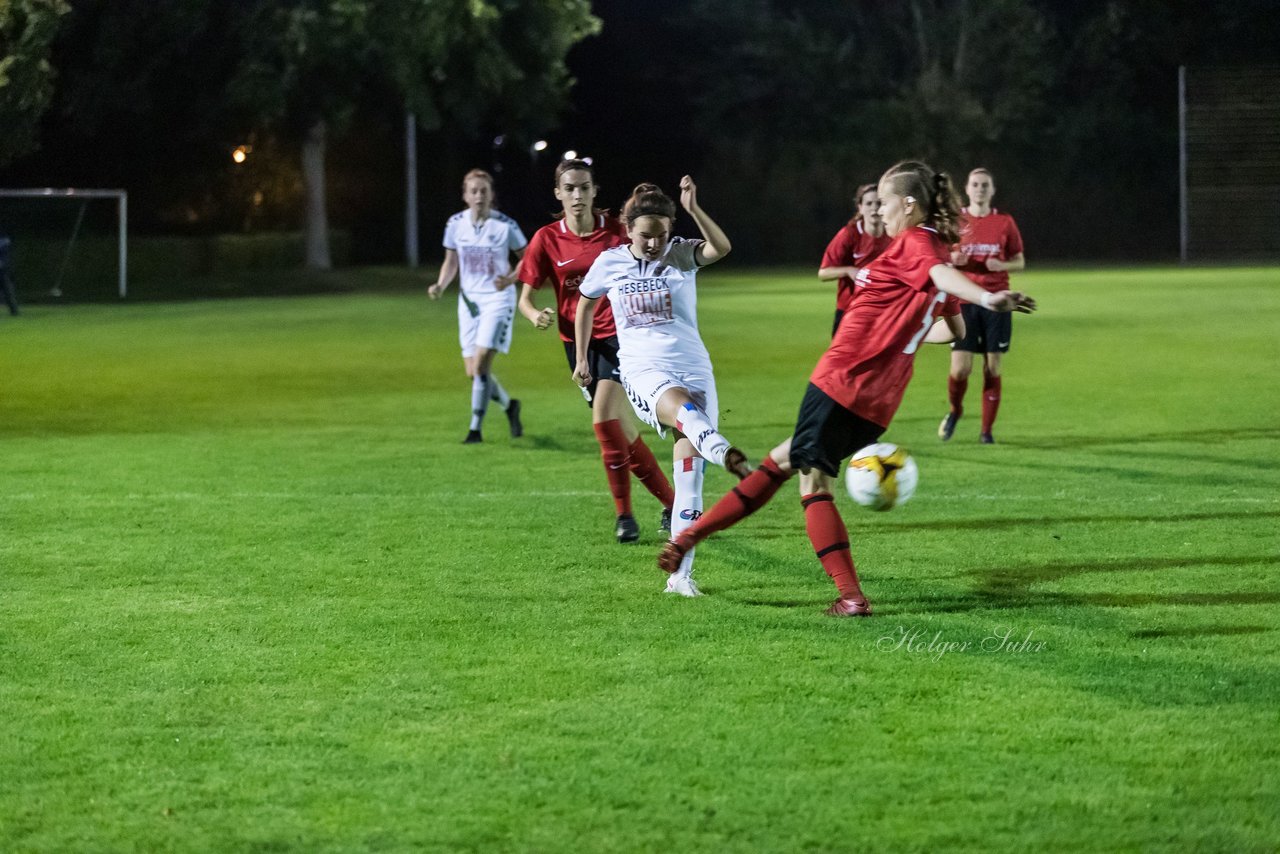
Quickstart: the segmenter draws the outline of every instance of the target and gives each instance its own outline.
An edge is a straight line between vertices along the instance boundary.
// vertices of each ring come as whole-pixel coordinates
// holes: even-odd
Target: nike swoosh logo
[[[570,259],[566,261],[560,262],[556,262],[556,267],[562,267],[568,264],[573,262],[576,258]]]
[[[609,464],[608,468],[611,470],[619,470],[625,467],[626,464],[617,465]]]
[[[1004,347],[1008,346],[1009,342],[1005,341],[1007,342],[999,342],[998,345],[1000,347]]]

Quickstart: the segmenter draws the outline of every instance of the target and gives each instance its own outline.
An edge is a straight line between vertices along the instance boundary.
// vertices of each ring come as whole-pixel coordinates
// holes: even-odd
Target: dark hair
[[[628,226],[632,226],[637,219],[644,216],[656,216],[665,217],[674,222],[676,211],[675,202],[664,193],[656,184],[642,183],[636,187],[631,195],[623,205],[622,216]]]
[[[877,185],[873,183],[868,183],[859,186],[854,194],[855,212],[853,216],[849,221],[848,226],[852,227],[862,220],[862,215],[860,209],[863,197],[869,192],[877,190]]]
[[[566,172],[578,170],[588,172],[591,177],[592,182],[595,183],[596,178],[592,164],[580,159],[567,159],[561,161],[557,166],[554,173],[554,186],[558,189],[560,180]]]
[[[959,199],[948,173],[934,171],[929,165],[916,161],[903,161],[889,168],[881,178],[881,182],[888,182],[894,193],[904,197],[911,196],[925,213],[924,223],[938,231],[943,240],[949,244],[958,243],[960,208]]]

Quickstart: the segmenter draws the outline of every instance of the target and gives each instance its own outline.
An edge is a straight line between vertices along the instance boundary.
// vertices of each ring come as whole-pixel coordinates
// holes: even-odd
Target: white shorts
[[[494,350],[504,354],[509,352],[512,336],[516,301],[513,287],[502,293],[473,298],[460,293],[458,303],[459,340],[463,359],[473,356],[478,348]]]
[[[640,420],[652,427],[665,439],[667,428],[659,422],[657,415],[657,404],[659,399],[672,388],[684,388],[694,403],[705,412],[713,427],[718,428],[718,400],[714,378],[710,370],[698,369],[688,371],[646,367],[630,369],[625,361],[621,367],[622,383],[633,408]]]

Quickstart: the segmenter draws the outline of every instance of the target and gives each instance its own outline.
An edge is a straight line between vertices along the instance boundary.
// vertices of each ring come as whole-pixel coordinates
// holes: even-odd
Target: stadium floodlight
[[[252,150],[250,145],[240,145],[233,150],[232,154],[232,158],[235,163],[240,164],[245,162],[249,153]]]
[[[562,160],[575,160],[578,156],[578,152],[575,150],[570,149],[570,150],[565,151],[562,157]]]
[[[61,281],[83,222],[88,202],[97,199],[115,199],[117,208],[118,242],[118,294],[121,299],[127,297],[127,192],[121,189],[37,188],[20,189],[0,189],[0,198],[29,199],[79,199],[81,203],[69,242],[52,290],[53,295],[59,295]]]
[[[540,139],[533,143],[532,149],[536,152],[541,152],[545,150],[548,146],[548,141]]]

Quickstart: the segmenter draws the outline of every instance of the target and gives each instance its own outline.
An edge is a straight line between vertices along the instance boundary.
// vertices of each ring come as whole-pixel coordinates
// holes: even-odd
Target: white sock
[[[672,510],[671,535],[675,537],[694,523],[703,510],[703,484],[705,460],[697,456],[675,461],[673,482],[675,498]],[[695,549],[690,549],[684,556],[676,575],[689,576],[692,572]]]
[[[718,466],[723,466],[726,453],[730,446],[728,440],[717,431],[706,414],[692,403],[685,403],[676,416],[676,428],[688,438],[702,458]]]
[[[490,374],[490,399],[496,402],[505,410],[509,406],[511,397],[502,385],[496,375]]]
[[[488,374],[481,375],[477,374],[473,379],[471,401],[472,415],[469,429],[473,431],[479,431],[486,412],[490,396],[490,378]]]

